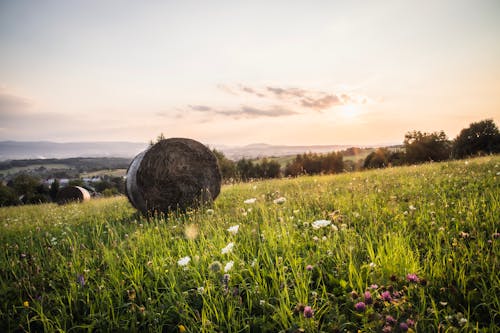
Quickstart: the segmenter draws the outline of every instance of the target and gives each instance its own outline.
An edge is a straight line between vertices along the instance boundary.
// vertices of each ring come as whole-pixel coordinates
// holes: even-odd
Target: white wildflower
[[[286,202],[286,198],[284,197],[280,197],[272,201],[276,204],[284,204]]]
[[[179,266],[185,266],[190,262],[191,258],[189,256],[185,256],[187,257],[184,257],[178,260],[177,262]]]
[[[263,306],[266,304],[266,301],[264,300],[260,300],[259,303],[262,307]]]
[[[227,230],[229,233],[234,235],[238,233],[239,227],[239,225],[236,225],[229,227]]]
[[[331,224],[331,221],[329,220],[317,220],[312,223],[312,227],[315,229],[319,229],[323,227],[327,226]]]
[[[332,230],[334,231],[338,231],[338,227],[336,225],[332,224],[331,227]]]
[[[221,252],[222,254],[226,254],[232,252],[232,251],[234,247],[234,242],[230,242],[227,246],[222,249]]]
[[[206,212],[207,215],[213,215],[214,214],[214,210],[212,209],[207,209]]]
[[[255,203],[257,199],[255,198],[251,198],[246,200],[243,202],[246,204],[251,204]]]
[[[234,261],[230,261],[227,263],[226,264],[224,268],[224,272],[227,272],[231,270],[234,264]]]
[[[459,324],[461,326],[465,326],[463,325],[467,324],[467,319],[462,317],[461,319],[460,317]]]
[[[410,205],[409,208],[409,210],[413,211],[416,210],[416,207],[412,205]]]

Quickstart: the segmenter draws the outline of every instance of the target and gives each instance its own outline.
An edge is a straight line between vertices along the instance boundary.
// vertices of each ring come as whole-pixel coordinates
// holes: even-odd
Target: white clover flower
[[[229,233],[234,235],[238,233],[239,227],[239,225],[236,225],[229,227],[227,230]]]
[[[184,257],[178,260],[177,262],[179,266],[185,266],[190,262],[191,258],[189,256],[185,256],[187,257]]]
[[[331,221],[329,220],[319,220],[315,221],[311,224],[314,229],[319,229],[323,227],[327,226],[331,224]]]
[[[230,261],[227,263],[226,264],[224,268],[224,272],[227,272],[231,270],[234,264],[234,261]]]
[[[257,199],[255,198],[249,198],[251,199],[247,199],[243,202],[246,204],[251,204],[255,203]]]
[[[284,204],[286,202],[286,198],[284,197],[280,197],[272,201],[276,204]]]
[[[234,242],[230,242],[227,246],[222,249],[221,252],[222,254],[226,254],[232,252],[232,251],[234,247]]]

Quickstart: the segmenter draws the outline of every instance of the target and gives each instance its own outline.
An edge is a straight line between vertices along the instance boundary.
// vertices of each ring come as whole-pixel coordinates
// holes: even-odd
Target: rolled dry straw
[[[171,138],[160,141],[134,158],[127,171],[126,186],[126,193],[132,205],[144,214],[151,212],[166,212],[177,209],[184,210],[190,207],[194,207],[204,203],[211,202],[219,195],[221,183],[221,176],[216,157],[206,146],[194,140],[185,138]]]
[[[89,192],[84,188],[77,186],[70,186],[62,188],[58,191],[56,198],[56,202],[59,204],[63,204],[71,202],[81,202],[85,201],[90,200],[91,197]]]

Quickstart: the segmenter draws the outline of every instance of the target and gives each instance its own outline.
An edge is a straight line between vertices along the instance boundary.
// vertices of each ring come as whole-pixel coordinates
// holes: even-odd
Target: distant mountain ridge
[[[126,142],[80,142],[60,143],[45,141],[0,141],[0,160],[29,159],[61,158],[82,157],[124,157],[129,158],[133,157],[147,147],[148,143]]]
[[[132,158],[148,147],[149,143],[129,142],[82,142],[60,143],[45,141],[0,141],[0,161],[23,159],[73,158],[74,157],[117,157]],[[207,145],[212,149],[214,148],[222,152],[229,158],[235,160],[243,158],[250,158],[293,155],[310,152],[317,153],[324,153],[341,150],[351,147],[353,145],[302,145],[298,146],[278,145],[273,145],[262,143],[256,143],[243,146],[211,145]]]

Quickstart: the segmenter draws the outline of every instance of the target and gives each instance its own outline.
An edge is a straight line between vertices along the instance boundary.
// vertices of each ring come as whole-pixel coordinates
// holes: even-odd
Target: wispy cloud
[[[224,86],[224,91],[229,91],[233,94],[237,91],[255,96],[261,98],[267,98],[265,99],[284,101],[301,108],[306,109],[312,109],[318,111],[326,110],[334,107],[349,104],[366,104],[370,99],[366,96],[349,92],[339,92],[335,93],[320,91],[309,90],[298,88],[286,88],[273,86],[269,86],[260,89],[238,84],[236,87],[230,87]]]
[[[210,115],[214,116],[217,115],[231,117],[235,119],[240,119],[242,118],[251,119],[263,117],[277,117],[288,116],[293,115],[298,113],[290,109],[278,106],[274,106],[269,108],[260,108],[248,106],[241,106],[237,108],[223,109],[216,109],[211,107],[205,106],[198,106],[194,107],[189,105],[190,110],[195,111],[201,112],[205,115]]]
[[[29,99],[9,93],[0,88],[0,115],[6,113],[11,113],[19,111],[24,111],[29,109],[32,107],[32,103]]]

